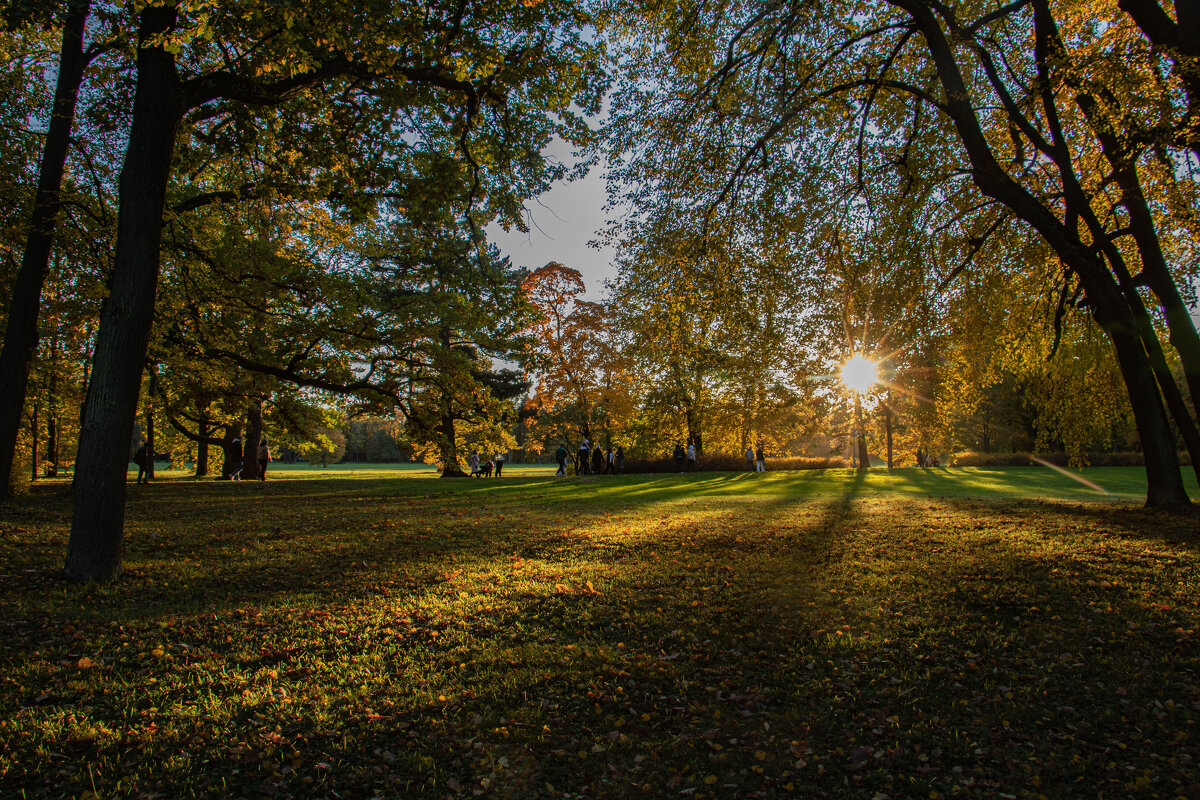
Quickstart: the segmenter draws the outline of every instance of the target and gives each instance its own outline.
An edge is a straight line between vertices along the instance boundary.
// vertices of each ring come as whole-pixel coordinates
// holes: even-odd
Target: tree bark
[[[40,410],[41,402],[39,398],[34,404],[30,424],[30,480],[32,484],[38,480],[38,466],[39,456],[38,441]]]
[[[889,391],[883,405],[885,426],[887,463],[887,469],[891,470],[893,467],[893,438],[892,423],[891,400],[891,395]]]
[[[860,394],[856,391],[854,394],[854,405],[856,424],[856,432],[854,446],[858,464],[858,469],[868,469],[870,465],[867,449]]]
[[[703,438],[701,422],[699,416],[693,406],[689,405],[686,411],[686,418],[688,430],[688,438],[695,446],[697,457],[699,458],[703,451]]]
[[[47,382],[46,400],[47,404],[46,435],[45,455],[48,463],[46,470],[47,477],[57,477],[58,473],[59,447],[59,429],[58,418],[60,407],[58,395],[59,387],[58,374],[59,366],[59,341],[56,333],[50,345],[51,354]]]
[[[156,392],[157,375],[154,366],[150,365],[147,369],[149,373],[149,384],[146,398],[145,417],[146,441],[146,463],[147,481],[155,478],[155,467],[156,455],[155,432],[153,408],[154,398]]]
[[[222,480],[230,479],[238,464],[244,458],[242,448],[240,426],[228,425],[221,443],[223,460],[222,467]]]
[[[259,477],[258,472],[257,450],[262,434],[262,398],[257,398],[247,407],[247,422],[246,433],[243,443],[243,465],[242,478],[248,480],[255,480]]]
[[[39,176],[28,237],[21,264],[13,285],[0,360],[0,385],[5,387],[5,400],[0,406],[0,498],[9,496],[12,466],[28,384],[29,373],[39,343],[38,322],[42,289],[49,271],[53,239],[60,207],[59,199],[80,85],[86,64],[83,48],[83,34],[91,3],[78,0],[71,5],[64,24],[55,95],[39,169]]]
[[[440,429],[441,435],[439,443],[441,447],[441,457],[444,465],[441,477],[467,477],[466,473],[462,470],[459,464],[456,440],[456,434],[454,417],[451,413],[447,412],[442,415]]]
[[[117,577],[121,569],[126,474],[128,452],[152,322],[159,270],[162,215],[181,106],[174,55],[150,40],[174,28],[177,8],[156,6],[140,11],[136,86],[129,140],[119,181],[118,230],[111,289],[102,312],[77,461],[74,511],[65,568],[70,579],[100,581]]]
[[[202,478],[207,476],[209,468],[209,453],[208,449],[209,441],[209,421],[207,413],[202,412],[198,425],[197,452],[195,473],[194,477],[198,478]]]

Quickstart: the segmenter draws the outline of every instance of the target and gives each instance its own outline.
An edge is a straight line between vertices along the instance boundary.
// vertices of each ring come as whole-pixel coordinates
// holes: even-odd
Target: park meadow
[[[549,468],[511,466],[502,480],[438,480],[434,472],[281,470],[266,483],[167,479],[129,489],[123,576],[107,585],[61,579],[71,513],[66,483],[43,483],[1,507],[0,796],[15,798],[329,797],[683,798],[1200,797],[1200,649],[1197,645],[1200,544],[1195,515],[1142,509],[1144,476],[1139,468],[1092,468],[1075,477],[1041,468],[709,473],[554,479]]]

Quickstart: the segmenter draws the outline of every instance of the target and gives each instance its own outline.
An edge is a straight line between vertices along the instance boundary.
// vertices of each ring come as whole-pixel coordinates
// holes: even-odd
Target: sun
[[[847,361],[842,368],[841,375],[842,381],[847,387],[856,392],[866,391],[879,381],[878,364],[857,354]]]

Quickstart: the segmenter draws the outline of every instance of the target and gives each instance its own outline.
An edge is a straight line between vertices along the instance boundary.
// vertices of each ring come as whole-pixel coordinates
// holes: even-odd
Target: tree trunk
[[[697,458],[703,453],[703,444],[702,427],[699,415],[690,404],[686,410],[686,417],[688,432],[688,438],[695,446]]]
[[[456,440],[456,433],[453,414],[446,412],[442,417],[440,428],[441,435],[439,444],[441,449],[441,458],[444,465],[441,477],[467,477],[466,473],[462,470],[459,464]]]
[[[1155,388],[1155,376],[1146,361],[1145,352],[1139,339],[1123,327],[1115,326],[1108,331],[1117,353],[1118,362],[1127,386],[1144,457],[1147,476],[1147,507],[1187,507],[1191,504],[1183,484],[1176,449],[1160,394]]]
[[[854,407],[856,423],[856,432],[854,446],[858,464],[857,469],[868,469],[870,466],[867,449],[862,412],[861,399],[857,390],[854,394]]]
[[[1044,204],[1009,175],[999,161],[981,127],[976,112],[975,101],[959,67],[953,46],[936,14],[925,0],[888,0],[892,5],[906,10],[922,34],[934,64],[946,100],[945,108],[970,159],[972,179],[983,193],[1005,205],[1039,233],[1063,263],[1078,275],[1095,320],[1105,331],[1114,345],[1133,411],[1146,464],[1147,507],[1181,508],[1191,506],[1180,474],[1178,458],[1161,395],[1137,329],[1137,322],[1107,266],[1097,260],[1091,247],[1082,242],[1077,231],[1058,217],[1055,209]],[[1055,157],[1064,177],[1064,201],[1069,208],[1087,208],[1086,198],[1073,178],[1069,152],[1064,149]],[[1044,7],[1035,7],[1035,15],[1047,13]]]
[[[60,409],[58,398],[59,384],[58,380],[59,360],[59,343],[57,333],[51,342],[51,354],[47,384],[47,407],[45,456],[48,462],[46,472],[49,477],[57,477],[58,473],[59,447],[59,430],[58,417]]]
[[[54,102],[42,155],[28,238],[20,267],[12,287],[3,346],[0,356],[0,386],[6,387],[4,403],[0,404],[0,497],[9,496],[12,465],[28,384],[29,373],[39,343],[38,320],[42,288],[47,277],[59,209],[60,191],[80,85],[86,64],[82,40],[90,2],[77,0],[71,6],[64,23]]]
[[[195,478],[202,478],[207,476],[209,469],[209,462],[208,439],[210,435],[209,419],[206,412],[202,412],[198,425],[197,455],[195,473]]]
[[[38,399],[33,405],[30,429],[31,433],[30,442],[30,477],[31,483],[36,482],[38,478],[38,468],[39,452],[38,445],[39,423],[41,401]]]
[[[891,395],[889,391],[883,405],[884,415],[886,440],[887,462],[887,469],[891,470],[893,467],[893,435],[892,426]]]
[[[120,575],[127,461],[153,315],[160,263],[159,252],[164,201],[181,105],[174,56],[150,40],[172,29],[176,21],[175,7],[146,7],[140,15],[137,79],[129,140],[120,177],[117,240],[110,294],[104,304],[96,343],[92,379],[88,390],[76,471],[74,512],[65,568],[67,577],[76,580],[108,580]]]
[[[149,384],[146,398],[145,417],[146,443],[146,477],[147,481],[155,478],[155,468],[156,454],[153,406],[157,380],[156,370],[152,364],[148,367],[149,377]]]
[[[257,398],[247,407],[247,422],[246,435],[243,442],[243,465],[242,478],[248,480],[256,480],[259,476],[258,471],[257,450],[262,434],[262,398]]]
[[[222,479],[230,479],[243,457],[240,426],[228,425],[221,443],[223,459],[222,468]]]

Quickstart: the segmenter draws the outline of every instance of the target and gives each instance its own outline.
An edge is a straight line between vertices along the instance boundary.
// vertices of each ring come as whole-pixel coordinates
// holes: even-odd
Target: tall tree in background
[[[586,288],[580,271],[551,261],[529,274],[523,281],[522,291],[538,313],[531,330],[535,343],[535,352],[529,366],[536,376],[534,403],[539,413],[564,415],[583,438],[597,441],[596,427],[603,417],[602,398],[603,365],[599,363],[600,345],[609,324],[604,306],[581,298]]]

